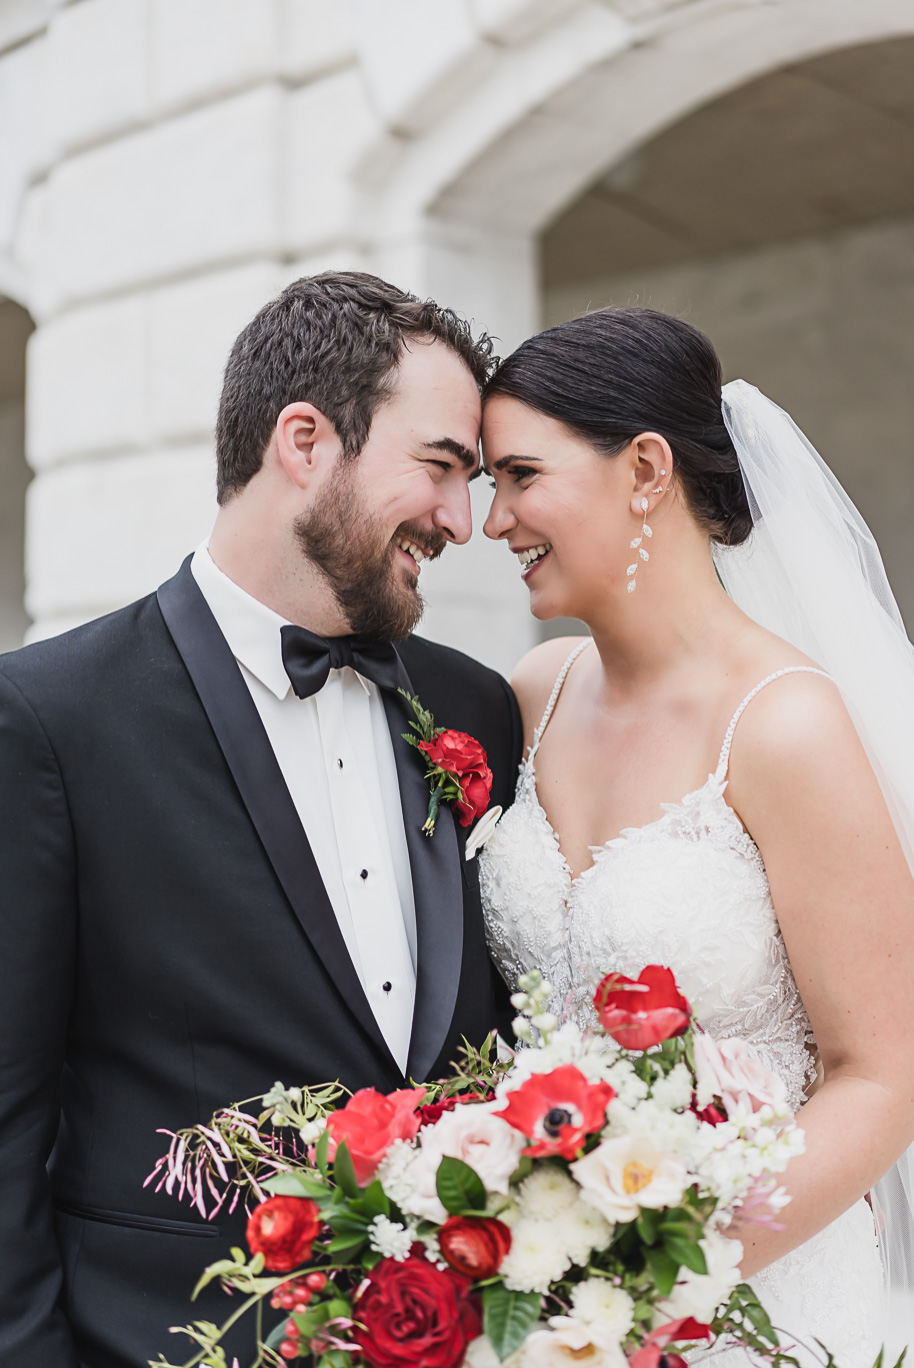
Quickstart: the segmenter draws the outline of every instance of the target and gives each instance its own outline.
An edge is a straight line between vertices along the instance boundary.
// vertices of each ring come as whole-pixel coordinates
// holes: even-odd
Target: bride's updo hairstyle
[[[530,337],[502,362],[484,389],[484,399],[501,393],[561,422],[607,456],[616,455],[645,430],[657,432],[668,440],[676,461],[675,474],[691,513],[714,541],[727,545],[742,544],[752,531],[752,518],[737,456],[721,413],[721,363],[707,336],[685,321],[650,309],[609,307],[594,311]]]

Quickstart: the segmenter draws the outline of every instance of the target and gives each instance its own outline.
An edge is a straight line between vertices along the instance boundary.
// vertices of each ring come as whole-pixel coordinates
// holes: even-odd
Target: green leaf
[[[500,1361],[504,1361],[521,1345],[539,1316],[541,1305],[540,1294],[510,1291],[500,1282],[484,1288],[483,1296],[484,1332],[488,1337]]]
[[[379,1215],[390,1217],[390,1201],[379,1180],[374,1180],[365,1191],[363,1196],[358,1205],[360,1209],[364,1211],[369,1220]]]
[[[469,1211],[485,1211],[487,1196],[483,1182],[471,1167],[457,1158],[446,1156],[441,1160],[436,1177],[436,1187],[439,1198],[447,1211],[453,1214],[459,1214]]]
[[[663,1296],[668,1296],[671,1292],[676,1280],[680,1265],[662,1246],[655,1246],[645,1249],[646,1259],[658,1291]]]
[[[642,1241],[649,1246],[655,1244],[661,1223],[661,1212],[647,1208],[642,1208],[637,1219],[637,1228]]]
[[[708,1270],[704,1252],[697,1243],[675,1236],[664,1236],[663,1247],[673,1260],[679,1265],[683,1265],[697,1274],[706,1275]]]
[[[766,1311],[756,1297],[744,1301],[743,1308],[744,1314],[759,1333],[770,1343],[776,1346],[779,1342],[777,1334]]]
[[[327,1184],[320,1179],[300,1172],[279,1173],[260,1184],[273,1195],[307,1197],[319,1200],[328,1198],[329,1194]]]
[[[346,1141],[342,1140],[338,1146],[333,1163],[334,1181],[348,1198],[359,1198],[360,1190],[356,1177],[353,1162]]]
[[[355,1257],[364,1246],[366,1240],[362,1239],[354,1242],[351,1234],[341,1234],[333,1238],[326,1247],[326,1251],[330,1256],[334,1256],[333,1263],[340,1266],[353,1262]]]

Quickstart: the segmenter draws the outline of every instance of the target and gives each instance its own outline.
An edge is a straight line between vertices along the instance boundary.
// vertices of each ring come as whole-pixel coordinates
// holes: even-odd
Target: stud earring
[[[641,534],[630,541],[630,549],[638,551],[638,559],[628,566],[626,573],[628,578],[627,592],[631,594],[636,590],[636,577],[639,566],[639,560],[645,562],[649,561],[650,556],[643,543],[645,539],[650,539],[653,534],[647,522],[647,517],[649,502],[646,497],[642,497],[640,504],[642,515],[642,523]]]

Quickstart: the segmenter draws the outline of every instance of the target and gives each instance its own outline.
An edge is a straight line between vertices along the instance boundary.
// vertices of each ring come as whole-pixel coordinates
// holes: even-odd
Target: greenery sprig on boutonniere
[[[441,802],[449,803],[457,814],[461,825],[468,828],[489,806],[493,775],[488,765],[485,750],[477,740],[465,733],[436,726],[433,715],[421,705],[419,698],[399,689],[400,693],[412,708],[416,720],[409,722],[411,731],[403,734],[403,738],[426,757],[426,778],[431,786],[427,818],[421,830],[429,837],[433,834]]]

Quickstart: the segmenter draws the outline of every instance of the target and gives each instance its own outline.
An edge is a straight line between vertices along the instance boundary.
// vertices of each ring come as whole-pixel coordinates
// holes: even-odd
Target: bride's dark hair
[[[616,455],[641,433],[652,430],[667,438],[676,460],[676,476],[691,512],[716,542],[735,546],[746,540],[752,528],[751,513],[736,454],[721,411],[721,364],[711,342],[702,332],[680,319],[650,309],[608,307],[588,313],[529,338],[500,364],[484,389],[484,398],[503,393],[566,425],[606,455]]]

